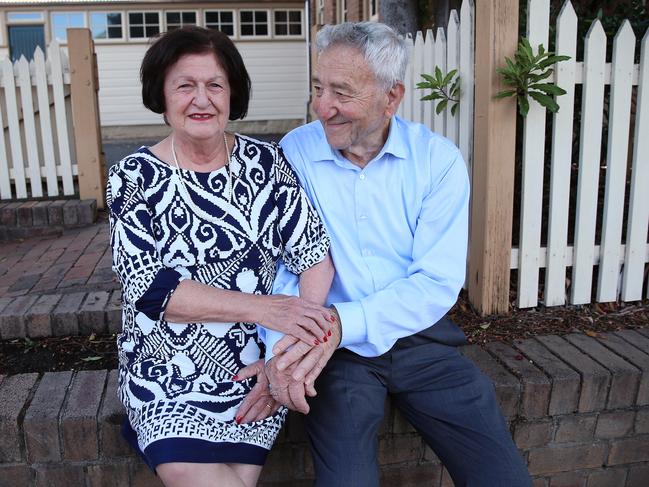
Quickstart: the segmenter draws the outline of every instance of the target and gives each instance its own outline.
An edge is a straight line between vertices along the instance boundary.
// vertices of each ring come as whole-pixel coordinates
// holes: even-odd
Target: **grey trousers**
[[[514,444],[497,402],[491,381],[482,374],[472,362],[462,356],[455,346],[436,341],[432,328],[423,333],[398,341],[390,351],[378,357],[366,358],[345,349],[336,351],[315,384],[318,395],[310,400],[311,411],[306,417],[306,425],[314,460],[317,487],[374,487],[379,485],[379,471],[377,459],[378,443],[377,433],[383,417],[386,396],[390,395],[394,404],[417,430],[447,468],[456,486],[481,487],[530,487],[531,481],[527,469]],[[448,319],[438,324],[443,342],[457,342],[456,330],[463,335]]]

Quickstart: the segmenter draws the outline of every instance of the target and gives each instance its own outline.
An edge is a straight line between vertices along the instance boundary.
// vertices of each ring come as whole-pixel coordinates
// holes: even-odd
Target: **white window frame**
[[[8,29],[9,26],[18,25],[42,25],[46,34],[47,31],[45,27],[47,17],[42,11],[26,10],[15,10],[6,12],[4,15],[0,14],[0,46],[3,46],[9,49]],[[10,20],[9,18],[10,14],[31,14],[38,15],[39,19],[29,19]]]
[[[127,29],[126,14],[124,11],[108,10],[89,10],[87,16],[87,24],[94,42],[99,43],[124,42],[128,38],[127,33]],[[121,24],[122,33],[121,37],[95,38],[92,32],[92,14],[121,14]],[[108,31],[108,24],[107,26],[107,33]]]
[[[347,0],[336,0],[336,23],[342,23],[347,21],[348,9],[347,4]]]
[[[83,21],[83,25],[79,28],[87,28],[88,24],[88,20],[87,11],[69,10],[70,11],[64,10],[59,10],[55,11],[51,11],[49,17],[50,24],[49,27],[52,41],[55,40],[61,44],[67,44],[67,27],[66,30],[66,35],[65,39],[57,39],[55,32],[54,17],[63,14],[68,15],[77,14],[81,14]]]
[[[324,0],[317,0],[316,9],[316,24],[319,25],[324,25],[324,17],[325,7]]]
[[[237,30],[238,22],[238,11],[233,9],[207,9],[203,11],[203,15],[202,19],[204,27],[208,28],[208,23],[206,17],[208,13],[218,13],[219,17],[218,30],[222,32],[220,28],[221,24],[220,15],[221,13],[228,12],[232,14],[232,27],[233,31],[232,35],[228,34],[231,38],[236,38],[238,29]]]
[[[145,17],[147,13],[156,13],[158,16],[158,22],[159,32],[163,32],[162,16],[162,12],[159,10],[130,10],[126,12],[126,22],[125,22],[127,31],[126,34],[126,39],[130,41],[137,42],[147,42],[151,37],[146,37],[146,26],[150,25],[146,23]],[[142,26],[144,29],[144,37],[131,37],[131,29],[130,14],[143,14],[143,20],[144,24],[134,24],[137,26]]]
[[[33,24],[45,24],[45,17],[44,12],[40,11],[20,11],[16,10],[14,11],[7,11],[5,14],[5,24],[8,25]],[[9,18],[13,14],[24,14],[37,15],[39,19],[15,19],[13,20]]]
[[[167,14],[172,13],[176,13],[180,14],[180,25],[172,24],[177,28],[188,26],[196,26],[200,25],[200,12],[197,10],[165,10],[163,15],[164,19],[164,25],[165,31],[168,31],[168,27]],[[189,23],[185,24],[182,19],[182,13],[193,13],[195,16],[195,23]]]
[[[272,15],[272,29],[273,37],[278,38],[304,38],[305,32],[305,27],[304,23],[305,17],[303,9],[295,9],[287,8],[285,9],[274,9]],[[290,31],[290,27],[291,23],[289,18],[291,12],[300,12],[300,34],[277,34],[276,27],[275,12],[285,12],[287,16],[286,26],[287,28],[287,32]]]
[[[239,39],[268,39],[272,37],[273,27],[273,22],[272,11],[268,9],[243,8],[238,10]],[[253,34],[247,35],[243,33],[243,29],[244,25],[248,25],[247,23],[245,24],[241,21],[241,16],[243,12],[253,12],[253,26],[257,25],[254,19],[254,14],[257,12],[265,12],[267,20],[266,24],[267,28],[267,34],[265,35]]]
[[[370,21],[378,21],[379,15],[379,0],[367,0],[366,2],[367,14],[367,19]],[[376,11],[372,12],[372,4],[374,4],[375,10]]]

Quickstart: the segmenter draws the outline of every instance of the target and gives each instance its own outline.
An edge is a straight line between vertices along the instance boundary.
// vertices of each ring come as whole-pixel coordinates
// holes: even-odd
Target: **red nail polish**
[[[319,341],[317,339],[315,340],[314,341],[314,345],[317,345],[315,346],[319,345]]]
[[[330,329],[327,334],[327,336],[331,336],[332,335],[332,331]]]
[[[334,322],[335,322],[335,317],[332,315],[329,316],[329,321]]]
[[[232,378],[233,381],[237,381],[239,378],[239,376],[235,374]]]
[[[324,336],[323,339],[324,342],[327,342],[328,340],[327,336]]]
[[[242,419],[242,417],[237,417],[236,419],[236,423],[239,424],[241,423]]]

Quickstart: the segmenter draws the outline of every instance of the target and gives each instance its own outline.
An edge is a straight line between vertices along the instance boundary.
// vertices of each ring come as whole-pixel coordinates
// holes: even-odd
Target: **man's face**
[[[382,146],[387,137],[390,117],[393,113],[389,92],[380,87],[361,53],[355,48],[334,45],[319,55],[313,78],[313,108],[324,128],[328,143],[334,148],[342,151],[343,155],[357,147]]]

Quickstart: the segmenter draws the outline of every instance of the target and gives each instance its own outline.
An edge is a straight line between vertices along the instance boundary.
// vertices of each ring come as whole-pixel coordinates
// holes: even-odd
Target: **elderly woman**
[[[239,370],[264,356],[255,323],[294,336],[314,347],[327,340],[334,318],[323,304],[333,275],[326,232],[278,146],[225,131],[228,121],[245,117],[251,86],[242,58],[229,38],[220,32],[194,27],[171,31],[161,36],[147,51],[141,69],[143,104],[163,117],[172,130],[169,136],[150,148],[143,147],[111,168],[108,185],[113,265],[123,287],[123,330],[119,337],[119,394],[128,414],[124,435],[167,486],[254,486],[266,457],[283,423],[287,411],[270,397],[262,365],[256,379],[235,380]],[[301,298],[269,295],[279,258],[300,277]]]

